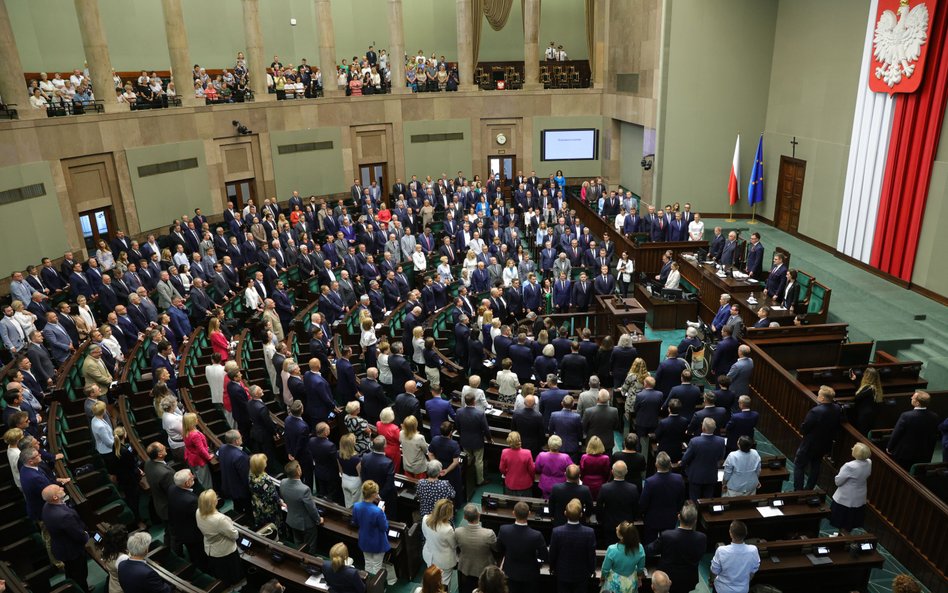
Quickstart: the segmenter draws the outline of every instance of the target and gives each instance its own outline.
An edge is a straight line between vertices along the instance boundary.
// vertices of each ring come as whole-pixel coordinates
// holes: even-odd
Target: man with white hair
[[[183,469],[176,472],[173,477],[173,485],[168,490],[168,528],[172,536],[174,549],[180,549],[182,545],[187,548],[188,556],[192,563],[203,570],[208,565],[208,558],[204,550],[204,541],[202,532],[198,529],[195,513],[198,508],[198,496],[193,490],[195,482],[195,477],[189,469]]]
[[[611,398],[610,391],[601,388],[598,393],[597,404],[586,410],[582,417],[582,424],[586,442],[593,436],[598,436],[602,442],[607,455],[611,455],[615,446],[614,434],[616,430],[621,431],[622,427],[618,410],[610,404]]]
[[[146,531],[140,531],[129,535],[127,543],[128,558],[117,566],[118,577],[123,591],[141,593],[170,593],[172,587],[159,576],[157,572],[145,561],[152,541],[151,535]]]

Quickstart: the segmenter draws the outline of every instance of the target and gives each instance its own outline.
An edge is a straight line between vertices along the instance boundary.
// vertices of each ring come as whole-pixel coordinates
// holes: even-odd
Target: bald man
[[[85,545],[89,538],[83,522],[76,511],[64,503],[65,491],[59,484],[51,484],[43,489],[42,496],[45,503],[42,512],[43,522],[49,532],[52,555],[64,564],[64,572],[67,579],[72,579],[83,591],[88,591],[88,569]]]

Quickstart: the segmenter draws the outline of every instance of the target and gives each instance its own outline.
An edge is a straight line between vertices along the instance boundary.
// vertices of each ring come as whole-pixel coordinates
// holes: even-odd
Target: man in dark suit
[[[524,400],[524,407],[513,412],[512,419],[512,430],[519,432],[521,436],[522,447],[531,451],[534,456],[538,455],[546,443],[546,427],[542,416],[536,409],[536,396],[528,395]]]
[[[45,503],[41,513],[43,523],[49,535],[50,550],[54,558],[63,563],[66,578],[72,580],[84,591],[89,591],[87,558],[85,547],[89,537],[85,530],[85,525],[77,512],[64,503],[65,491],[59,484],[50,484],[42,490],[42,498]]]
[[[241,433],[236,430],[231,430],[224,433],[224,443],[218,451],[218,455],[220,463],[221,491],[222,496],[233,501],[235,507],[244,512],[250,512],[249,467],[249,455],[242,449],[243,443]]]
[[[600,526],[599,542],[606,547],[617,542],[616,527],[624,521],[633,522],[638,514],[639,491],[638,486],[625,480],[628,470],[626,463],[620,460],[614,463],[612,467],[613,480],[602,485],[596,504],[596,516]]]
[[[672,399],[668,406],[669,415],[659,421],[658,426],[655,431],[658,452],[664,452],[669,455],[672,462],[677,462],[681,460],[683,453],[683,446],[687,439],[688,420],[680,415],[681,407],[680,400]]]
[[[263,389],[258,385],[252,385],[249,389],[251,398],[248,404],[248,410],[251,422],[251,434],[254,441],[256,450],[263,453],[267,456],[268,464],[274,473],[278,473],[282,457],[277,451],[275,446],[276,428],[269,409],[263,400]]]
[[[714,235],[710,243],[708,257],[716,261],[720,261],[722,255],[725,242],[721,227],[714,227]]]
[[[836,392],[831,388],[825,385],[820,387],[817,398],[818,404],[808,412],[802,424],[801,430],[803,438],[794,458],[794,471],[793,476],[794,490],[804,490],[804,471],[808,471],[808,478],[806,484],[806,489],[811,490],[817,485],[822,457],[831,451],[834,438],[840,426],[841,420],[841,409],[834,401]]]
[[[688,432],[692,437],[700,435],[703,418],[712,418],[715,422],[716,428],[714,434],[720,436],[721,431],[729,421],[730,411],[715,405],[715,396],[712,392],[703,394],[704,407],[700,410],[695,412],[689,425]]]
[[[315,435],[309,439],[307,446],[307,454],[314,466],[314,474],[316,481],[316,493],[323,498],[334,501],[341,501],[341,485],[337,462],[338,449],[330,438],[330,426],[324,422],[320,422],[315,428]]]
[[[416,419],[421,418],[420,411],[421,405],[416,395],[418,387],[417,382],[410,380],[405,382],[404,387],[404,391],[397,396],[392,407],[395,417],[395,424],[400,426],[408,416],[414,416]]]
[[[362,396],[362,417],[373,426],[376,423],[382,410],[392,404],[391,403],[385,393],[384,388],[378,381],[378,369],[374,367],[370,367],[366,372],[366,377],[359,385],[359,392]]]
[[[545,377],[547,388],[540,395],[539,410],[544,419],[545,426],[549,426],[551,415],[562,408],[563,399],[568,396],[569,392],[557,386],[556,374],[551,373]]]
[[[559,366],[560,376],[562,379],[562,385],[564,389],[581,389],[590,375],[590,371],[588,361],[585,356],[579,355],[579,342],[573,340],[570,344],[570,353],[563,356]]]
[[[660,364],[655,374],[656,385],[656,389],[666,395],[666,397],[670,395],[672,389],[682,383],[683,373],[687,368],[687,363],[682,359],[678,358],[678,351],[677,346],[668,346],[666,357]],[[686,414],[689,419],[693,412]]]
[[[169,521],[169,509],[168,490],[173,485],[174,469],[166,463],[167,447],[160,442],[154,442],[148,445],[146,452],[149,458],[144,465],[144,473],[149,485],[155,510],[161,521]]]
[[[390,396],[394,397],[409,381],[413,381],[414,376],[409,363],[403,353],[403,349],[401,343],[395,343],[391,345],[391,354],[389,357],[389,365],[392,375],[392,383]]]
[[[527,341],[527,337],[525,333],[519,333],[516,343],[510,345],[509,356],[512,362],[512,370],[517,376],[521,384],[530,382],[533,371],[533,363],[534,359],[532,351]]]
[[[659,418],[664,397],[662,393],[655,389],[655,377],[645,377],[643,390],[636,394],[633,406],[634,422],[634,429],[640,441],[642,451],[649,451],[648,439],[651,432],[655,431],[659,424]]]
[[[470,329],[468,326],[469,320],[468,315],[461,315],[458,322],[455,327],[454,331],[455,335],[455,354],[457,358],[457,362],[461,367],[465,369],[469,368],[468,363],[468,348]]]
[[[179,549],[182,545],[187,548],[188,556],[191,562],[203,570],[207,567],[208,559],[204,549],[204,540],[202,532],[198,528],[196,520],[196,513],[198,506],[198,494],[193,491],[195,483],[195,477],[189,469],[182,469],[173,474],[173,484],[164,492],[167,498],[169,527],[172,535],[175,549]]]
[[[781,298],[784,293],[787,280],[786,278],[787,268],[784,262],[784,256],[780,253],[775,253],[773,257],[773,266],[766,280],[766,287],[764,291],[764,296],[769,297],[775,300]]]
[[[340,353],[341,357],[336,360],[336,373],[337,379],[335,392],[338,400],[348,402],[356,399],[358,390],[354,368],[349,359],[352,353],[352,346],[343,346]]]
[[[597,404],[585,410],[582,416],[582,424],[586,442],[593,436],[599,437],[603,444],[607,455],[611,455],[615,445],[614,435],[616,430],[621,432],[622,426],[618,410],[610,404],[611,395],[607,389],[600,389],[597,398]]]
[[[725,440],[721,437],[715,435],[716,427],[713,418],[704,418],[701,427],[701,434],[690,441],[682,459],[682,466],[688,478],[689,484],[689,498],[696,503],[699,498],[709,498],[714,496],[714,486],[717,482],[718,463],[725,458]]]
[[[939,418],[935,413],[927,409],[931,398],[930,394],[919,390],[914,393],[911,400],[914,409],[902,413],[899,418],[893,431],[886,450],[900,466],[909,471],[914,463],[930,463],[939,435]]]
[[[718,342],[717,347],[712,358],[711,369],[711,376],[720,378],[727,375],[737,358],[739,343],[731,334],[731,327],[725,325],[721,330],[722,339]]]
[[[580,278],[572,284],[572,292],[570,302],[576,311],[583,312],[588,311],[594,292],[592,283],[589,281],[585,272],[580,274]]]
[[[567,523],[553,528],[550,544],[550,571],[556,579],[558,593],[586,593],[590,580],[596,569],[596,538],[593,529],[579,523],[583,513],[582,503],[574,498],[567,503],[565,514]]]
[[[738,398],[739,411],[733,414],[730,418],[726,426],[726,449],[728,453],[737,449],[737,441],[742,436],[747,436],[753,439],[754,435],[754,430],[758,422],[759,417],[758,413],[750,409],[751,403],[751,398],[747,395],[743,395]]]
[[[379,495],[385,503],[386,515],[391,518],[395,516],[397,491],[394,482],[394,464],[385,454],[385,436],[378,435],[372,441],[372,451],[362,456],[361,469],[361,478],[363,483],[369,480],[375,481],[379,488]]]
[[[509,593],[536,593],[540,574],[540,566],[537,560],[546,561],[548,556],[546,543],[541,533],[528,526],[528,519],[530,511],[529,505],[523,502],[517,502],[513,510],[515,523],[500,526],[497,540],[497,549],[503,560],[503,571],[507,577]]]
[[[658,534],[662,531],[675,528],[677,514],[685,500],[685,489],[683,477],[676,473],[671,473],[671,461],[668,455],[662,452],[656,456],[656,473],[645,480],[639,506],[644,521],[645,529],[643,544],[646,545],[655,540]]]
[[[173,588],[145,561],[153,538],[146,530],[132,534],[127,541],[128,558],[118,565],[117,574],[122,590],[126,593],[170,593]]]
[[[726,266],[733,266],[735,263],[737,255],[737,235],[735,231],[730,231],[727,240],[723,245],[720,263]]]
[[[334,413],[335,403],[328,383],[321,373],[322,364],[318,358],[310,358],[309,363],[309,369],[304,378],[304,384],[306,395],[304,406],[305,416],[308,422],[312,425],[329,419],[329,414]]]
[[[288,458],[299,462],[301,467],[303,483],[312,488],[314,467],[313,459],[308,447],[311,429],[302,417],[304,409],[302,401],[294,400],[289,406],[289,412],[284,423],[284,433],[283,437]]]
[[[753,278],[759,280],[762,276],[762,264],[764,251],[764,247],[760,241],[760,234],[756,232],[751,234],[750,243],[747,250],[745,272]]]
[[[686,369],[681,372],[680,377],[681,383],[671,388],[668,392],[662,407],[667,408],[668,402],[672,399],[678,399],[681,405],[680,413],[683,418],[690,421],[695,414],[696,408],[702,399],[702,394],[700,388],[691,383],[692,374],[690,370]]]
[[[490,430],[487,422],[485,413],[474,406],[476,397],[472,391],[464,396],[464,407],[457,412],[455,421],[461,448],[467,453],[468,457],[473,463],[475,471],[477,485],[480,486],[487,483],[484,473],[483,457],[485,445],[491,441]]]
[[[562,525],[567,521],[566,510],[569,503],[576,498],[581,504],[581,515],[587,518],[594,512],[594,503],[590,490],[587,486],[580,484],[580,467],[574,464],[567,467],[566,472],[566,481],[555,485],[551,492],[549,500],[549,507],[554,526]]]
[[[696,587],[699,577],[698,566],[707,548],[707,538],[705,534],[695,530],[698,514],[696,507],[688,501],[681,509],[678,515],[679,527],[662,531],[656,540],[650,543],[646,549],[647,558],[658,558],[658,567],[672,578],[671,593],[689,593]]]

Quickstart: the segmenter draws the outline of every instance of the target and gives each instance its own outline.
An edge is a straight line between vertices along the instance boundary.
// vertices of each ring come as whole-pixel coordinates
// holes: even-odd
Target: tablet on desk
[[[397,539],[400,537],[400,533],[394,530],[390,529],[388,532],[388,535],[390,538]]]
[[[401,488],[404,486],[404,482],[395,479],[394,484],[397,488]]]

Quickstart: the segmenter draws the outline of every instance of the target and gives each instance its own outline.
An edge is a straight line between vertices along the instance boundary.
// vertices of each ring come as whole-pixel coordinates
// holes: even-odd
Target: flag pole
[[[731,222],[736,222],[736,220],[733,216],[733,204],[729,206],[729,214],[727,220],[726,218],[726,222],[733,223]]]
[[[756,219],[756,201],[752,206],[752,217],[748,222],[748,224],[758,224],[758,222]]]

